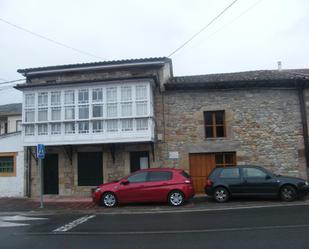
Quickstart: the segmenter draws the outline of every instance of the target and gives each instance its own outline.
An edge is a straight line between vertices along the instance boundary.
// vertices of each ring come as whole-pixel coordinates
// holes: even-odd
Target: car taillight
[[[213,185],[213,182],[211,180],[207,180],[206,183],[206,187],[209,187]]]
[[[189,180],[185,180],[186,185],[187,184],[191,184],[191,181]]]

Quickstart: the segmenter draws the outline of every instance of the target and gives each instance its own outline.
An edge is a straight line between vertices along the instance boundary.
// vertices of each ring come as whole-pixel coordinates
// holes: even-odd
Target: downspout
[[[26,195],[26,196],[30,198],[31,196],[31,166],[32,160],[31,162],[32,157],[31,152],[31,147],[27,146],[27,172],[26,187],[27,185],[26,192],[27,190]]]
[[[305,154],[305,158],[307,169],[309,166],[309,144],[308,129],[307,114],[306,109],[305,98],[304,89],[304,85],[302,84],[301,83],[299,89],[298,87],[298,91],[300,106],[301,118],[303,131],[304,145]]]

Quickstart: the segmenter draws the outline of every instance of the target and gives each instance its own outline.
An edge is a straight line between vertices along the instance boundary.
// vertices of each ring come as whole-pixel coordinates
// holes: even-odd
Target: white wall
[[[15,129],[17,128],[16,125],[16,121],[21,120],[22,120],[22,116],[20,115],[16,115],[18,116],[9,116],[8,119],[8,133],[14,132],[18,131]]]
[[[24,153],[22,143],[21,133],[14,134],[6,135],[0,138],[0,153],[9,152],[13,152],[17,153],[16,158],[16,176],[4,177],[0,176],[0,198],[5,196],[10,197],[24,197]]]

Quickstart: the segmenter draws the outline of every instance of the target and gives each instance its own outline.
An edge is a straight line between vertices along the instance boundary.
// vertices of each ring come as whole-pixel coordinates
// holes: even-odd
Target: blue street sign
[[[44,144],[38,144],[37,147],[37,158],[40,159],[44,159],[45,157],[45,148]]]

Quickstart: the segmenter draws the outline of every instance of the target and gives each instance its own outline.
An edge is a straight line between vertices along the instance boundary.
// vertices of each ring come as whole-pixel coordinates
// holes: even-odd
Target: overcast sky
[[[57,45],[22,31],[0,21],[0,59],[0,82],[23,78],[15,70],[22,68],[36,67],[110,60],[167,56],[179,46],[202,28],[227,6],[233,1],[231,0],[158,0],[153,1],[139,0],[55,0],[51,1],[43,0],[0,0],[0,18],[34,32],[70,46],[95,55],[100,58],[91,57]],[[309,68],[309,0],[238,0],[226,13],[196,38],[172,57],[175,76],[267,69],[277,69],[277,61],[282,61],[283,68]],[[21,95],[18,91],[9,89],[4,85],[0,85],[0,104],[12,103],[21,101]]]

